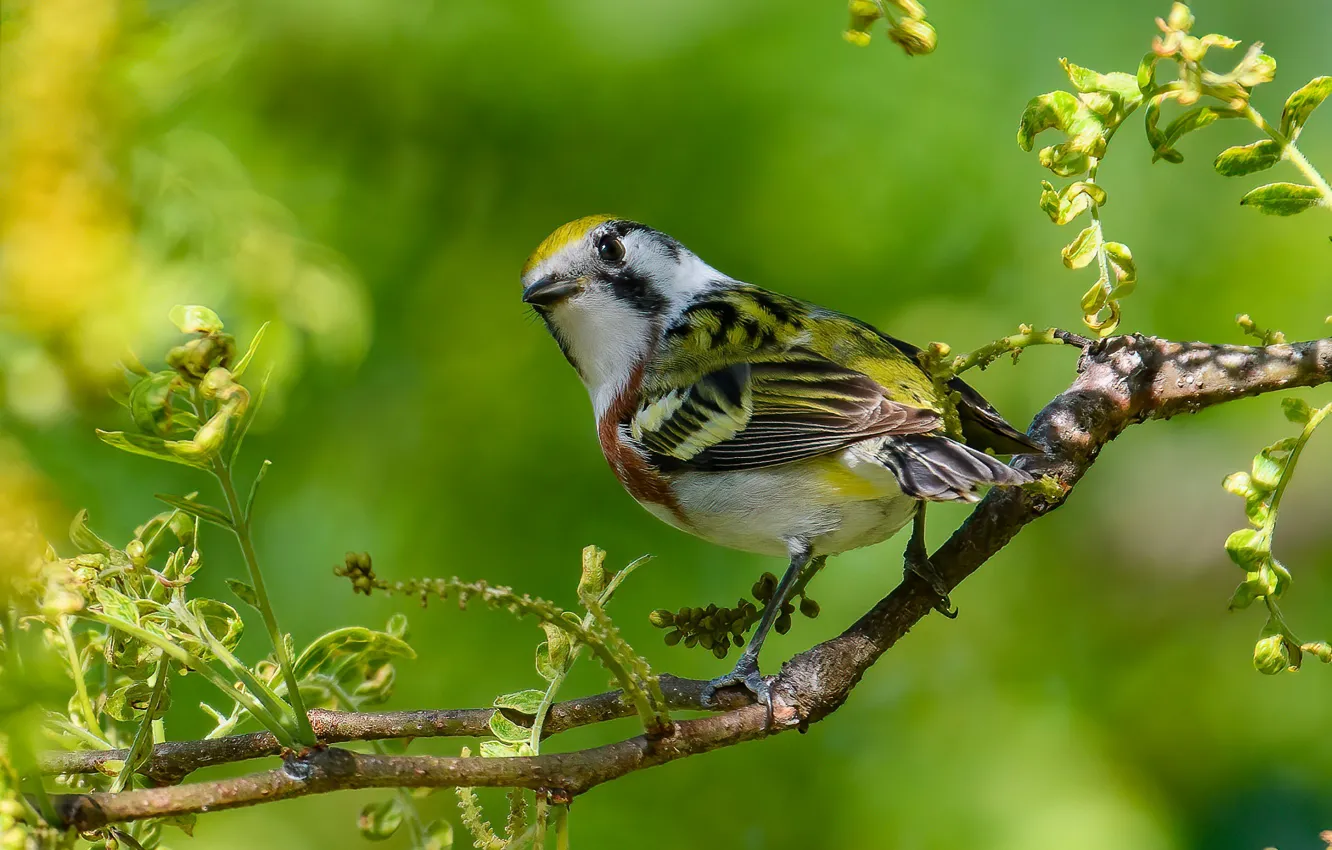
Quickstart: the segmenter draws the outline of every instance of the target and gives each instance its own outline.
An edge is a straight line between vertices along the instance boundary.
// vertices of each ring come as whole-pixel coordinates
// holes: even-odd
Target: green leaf
[[[1096,315],[1106,304],[1108,295],[1104,279],[1098,279],[1083,296],[1080,303],[1085,315]]]
[[[1282,157],[1281,145],[1272,140],[1263,140],[1247,145],[1230,147],[1220,153],[1214,163],[1215,170],[1224,177],[1242,176],[1268,169],[1280,161]]]
[[[1088,157],[1104,155],[1105,147],[1103,135],[1105,127],[1100,118],[1084,103],[1073,94],[1063,91],[1055,91],[1033,98],[1028,104],[1021,118],[1017,138],[1019,146],[1026,151],[1031,151],[1036,136],[1044,130],[1058,128],[1069,138],[1067,142],[1042,149],[1040,156],[1041,164],[1061,176],[1069,176],[1084,172],[1089,165]]]
[[[1245,609],[1264,594],[1264,589],[1256,578],[1256,574],[1250,573],[1252,577],[1238,585],[1228,605],[1228,609],[1232,611]]]
[[[1260,571],[1260,575],[1269,594],[1274,597],[1279,597],[1289,588],[1292,578],[1290,572],[1277,559],[1273,558],[1264,566],[1264,570]]]
[[[1106,242],[1103,247],[1116,278],[1115,282],[1107,296],[1111,300],[1122,298],[1130,294],[1135,287],[1137,279],[1136,266],[1130,250],[1126,245],[1116,242]]]
[[[519,755],[519,747],[496,740],[482,740],[479,745],[479,751],[482,758],[499,758],[514,757]]]
[[[522,726],[510,720],[499,710],[492,712],[488,724],[491,730],[500,740],[508,743],[515,744],[527,742],[531,735],[531,729]]]
[[[1164,158],[1173,163],[1177,163],[1183,161],[1183,156],[1174,150],[1175,143],[1186,134],[1207,126],[1222,117],[1222,113],[1210,107],[1197,107],[1180,115],[1169,124],[1155,146],[1156,148],[1152,162]],[[1176,156],[1166,156],[1173,152]]]
[[[1296,443],[1296,438],[1287,438],[1262,449],[1254,459],[1250,476],[1255,486],[1268,490],[1275,489],[1285,469],[1288,454]]]
[[[265,322],[256,333],[246,351],[231,371],[234,380],[239,380],[251,362],[270,324],[269,322]]]
[[[237,597],[246,604],[257,609],[260,608],[256,593],[253,587],[247,583],[235,579],[227,578],[226,582],[228,586]]]
[[[138,428],[147,433],[165,437],[171,432],[175,412],[172,402],[173,393],[182,387],[183,383],[175,371],[163,371],[148,375],[135,383],[129,391],[128,406],[132,419]]]
[[[1235,531],[1226,539],[1225,548],[1232,561],[1248,572],[1257,572],[1270,558],[1270,541],[1265,530],[1247,528]]]
[[[372,841],[386,840],[394,835],[404,821],[404,814],[400,802],[396,797],[385,801],[367,804],[362,810],[358,819],[358,826],[363,837]]]
[[[1177,164],[1183,161],[1183,155],[1172,149],[1167,143],[1165,134],[1158,129],[1158,124],[1161,104],[1165,98],[1162,94],[1149,99],[1144,112],[1145,129],[1148,141],[1154,151],[1153,162],[1160,159]]]
[[[1332,76],[1321,76],[1315,78],[1290,95],[1284,106],[1281,119],[1281,134],[1293,140],[1297,137],[1303,126],[1313,112],[1332,92]]]
[[[1252,206],[1265,214],[1286,216],[1296,214],[1322,204],[1323,200],[1319,190],[1312,186],[1280,182],[1265,185],[1251,190],[1241,200],[1241,205]]]
[[[244,628],[244,623],[239,613],[232,606],[219,600],[204,598],[189,600],[185,607],[217,641],[229,650],[234,650],[240,641]],[[196,638],[191,635],[183,638],[183,642],[196,644],[185,648],[205,658],[212,653],[206,645],[198,643]]]
[[[1256,492],[1248,472],[1235,472],[1223,479],[1223,487],[1226,491],[1245,499],[1252,497]]]
[[[118,689],[108,697],[102,711],[117,721],[128,722],[133,721],[148,709],[151,699],[153,688],[148,682],[141,681],[132,683]],[[158,715],[164,713],[169,705],[170,693],[167,689],[157,710]]]
[[[543,622],[539,625],[545,634],[547,640],[549,661],[552,666],[563,672],[567,667],[572,649],[572,641],[570,635],[563,629],[552,623]],[[575,614],[571,619],[578,620]],[[572,614],[572,612],[563,612],[567,614]]]
[[[549,653],[549,643],[544,641],[537,646],[535,654],[535,666],[536,670],[541,677],[548,681],[553,681],[560,676],[562,671],[555,666],[551,661]]]
[[[305,649],[295,663],[295,673],[299,680],[316,673],[334,674],[341,669],[352,659],[399,657],[414,658],[416,654],[406,642],[395,636],[363,627],[346,627],[326,633],[318,638]]]
[[[1141,94],[1145,97],[1149,96],[1156,87],[1155,78],[1155,71],[1156,65],[1160,58],[1153,50],[1145,54],[1139,65],[1135,80]]]
[[[1042,192],[1039,204],[1055,224],[1064,225],[1091,207],[1104,205],[1108,199],[1104,189],[1096,184],[1083,181],[1078,181],[1057,192],[1048,181],[1042,181]]]
[[[178,828],[188,836],[192,837],[197,821],[197,815],[191,814],[174,815],[166,817],[160,819],[160,822]]]
[[[229,517],[218,508],[186,498],[169,494],[155,494],[155,498],[184,513],[229,530],[233,530],[234,526]]]
[[[1301,425],[1307,424],[1314,412],[1305,400],[1299,398],[1289,397],[1281,400],[1283,412],[1288,420]]]
[[[79,554],[100,554],[110,557],[115,550],[109,543],[92,531],[88,523],[89,515],[87,509],[81,509],[75,516],[70,526],[69,535],[71,542]]]
[[[1136,101],[1142,98],[1137,76],[1122,72],[1113,72],[1109,74],[1101,74],[1070,62],[1065,58],[1061,58],[1060,62],[1075,89],[1080,92],[1103,92],[1116,95],[1126,101]]]
[[[1097,251],[1101,246],[1100,228],[1098,224],[1092,224],[1082,230],[1075,239],[1062,249],[1061,255],[1064,264],[1071,269],[1077,269],[1088,265],[1095,256]]]
[[[104,614],[108,617],[118,621],[134,624],[139,623],[139,617],[137,605],[131,598],[117,590],[105,585],[98,584],[93,586],[93,593]]]
[[[454,834],[452,824],[445,820],[438,820],[429,824],[426,828],[426,837],[423,850],[449,850],[454,844]]]
[[[208,470],[209,466],[203,458],[179,456],[168,447],[168,442],[161,438],[120,432],[110,432],[97,429],[96,434],[103,442],[128,453],[140,455],[183,465],[198,469]]]
[[[177,305],[169,311],[169,318],[178,328],[183,333],[217,333],[223,329],[223,323],[217,314],[209,308],[197,305]]]
[[[501,695],[495,698],[493,705],[498,708],[506,708],[530,715],[534,715],[545,698],[545,691],[533,689],[527,689],[520,691]]]

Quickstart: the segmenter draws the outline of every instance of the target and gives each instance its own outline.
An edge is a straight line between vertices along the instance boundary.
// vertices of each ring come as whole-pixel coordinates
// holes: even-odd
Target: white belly
[[[644,505],[665,521],[719,545],[760,554],[787,556],[789,538],[809,540],[816,555],[832,555],[880,542],[900,530],[912,518],[918,502],[902,493],[892,472],[851,448],[840,454],[759,469],[729,472],[682,471],[671,475],[672,486],[684,516],[684,522],[660,506]]]

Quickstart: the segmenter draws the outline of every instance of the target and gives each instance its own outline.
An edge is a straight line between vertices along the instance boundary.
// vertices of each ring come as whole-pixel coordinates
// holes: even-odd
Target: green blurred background
[[[102,534],[120,541],[157,508],[151,494],[205,486],[188,472],[113,452],[91,430],[125,424],[101,387],[123,341],[147,358],[168,343],[167,308],[182,301],[214,305],[243,342],[266,319],[277,383],[247,457],[273,459],[257,533],[280,617],[300,644],[336,624],[378,624],[407,609],[420,660],[403,665],[393,707],[473,706],[538,682],[530,662],[539,631],[496,613],[355,597],[330,571],[348,549],[372,551],[381,576],[477,576],[572,605],[581,546],[597,542],[618,565],[646,552],[657,555],[615,598],[618,623],[659,669],[706,678],[731,663],[663,644],[645,617],[652,608],[732,601],[775,561],[719,549],[661,525],[620,490],[598,453],[585,391],[518,298],[517,272],[527,254],[555,225],[608,210],[665,229],[729,274],[846,311],[910,340],[972,348],[1026,323],[1077,327],[1088,275],[1064,270],[1057,252],[1076,230],[1055,228],[1036,205],[1043,170],[1013,140],[1027,98],[1065,84],[1059,56],[1102,71],[1135,69],[1165,2],[930,3],[938,53],[910,60],[880,35],[864,50],[843,43],[840,2],[336,0],[5,0],[3,18],[6,312],[0,323],[3,424],[56,503],[54,530],[85,505]],[[955,594],[960,619],[928,618],[872,670],[839,713],[809,730],[632,775],[577,800],[571,822],[576,847],[1219,848],[1321,848],[1317,830],[1332,828],[1332,670],[1263,678],[1248,661],[1262,615],[1225,611],[1239,574],[1221,548],[1244,514],[1219,481],[1292,428],[1272,397],[1133,429],[1108,449],[1064,508],[1027,530]],[[1324,335],[1332,306],[1327,213],[1266,219],[1236,203],[1256,181],[1220,179],[1209,164],[1222,147],[1254,139],[1252,128],[1222,123],[1183,141],[1184,165],[1154,164],[1134,117],[1103,166],[1108,234],[1132,247],[1141,275],[1123,330],[1237,343],[1236,312],[1300,338]],[[1287,611],[1308,639],[1332,634],[1332,533],[1325,492],[1332,469],[1332,438],[1313,440],[1284,506],[1277,550],[1296,575]],[[1260,88],[1255,105],[1274,117],[1287,93],[1328,68],[1332,10],[1326,3],[1199,2],[1199,29],[1262,42],[1278,61],[1277,83]],[[206,816],[189,846],[360,847],[355,812],[384,793],[354,792]],[[899,580],[902,539],[838,558],[811,589],[824,613],[767,644],[768,665],[840,631]],[[1039,348],[972,381],[1019,426],[1072,378],[1074,352]],[[230,540],[208,535],[202,593],[226,594],[223,579],[243,571]],[[1332,169],[1332,120],[1316,115],[1300,145],[1314,162]],[[204,730],[187,687],[167,723],[172,738]],[[632,721],[553,739],[569,749],[633,733]],[[585,662],[566,693],[604,689],[606,674]],[[935,511],[930,537],[941,542],[966,510]],[[413,751],[456,753],[459,741],[421,741]],[[423,805],[454,818],[451,794],[438,794]],[[251,629],[244,648],[262,654],[263,630]]]

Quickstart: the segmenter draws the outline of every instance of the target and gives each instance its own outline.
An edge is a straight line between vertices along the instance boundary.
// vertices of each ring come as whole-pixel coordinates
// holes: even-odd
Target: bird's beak
[[[526,303],[536,306],[550,307],[574,294],[583,288],[583,278],[569,279],[550,276],[537,280],[524,290],[522,300]]]

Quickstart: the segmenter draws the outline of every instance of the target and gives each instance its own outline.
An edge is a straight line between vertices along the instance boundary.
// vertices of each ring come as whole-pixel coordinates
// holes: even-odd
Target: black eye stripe
[[[666,300],[647,279],[626,269],[606,276],[615,297],[631,305],[636,309],[648,314],[660,313],[665,309]]]

